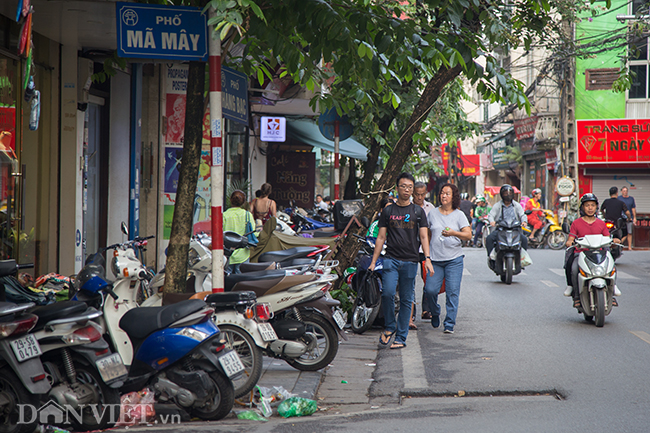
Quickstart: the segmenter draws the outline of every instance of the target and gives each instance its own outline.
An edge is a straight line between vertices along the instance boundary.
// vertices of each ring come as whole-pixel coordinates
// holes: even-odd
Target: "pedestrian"
[[[230,198],[231,207],[223,213],[223,231],[233,231],[242,236],[247,233],[247,224],[250,222],[252,226],[255,226],[254,218],[252,214],[244,209],[243,206],[246,202],[246,197],[243,191],[239,190],[234,190]],[[235,249],[230,258],[225,272],[235,274],[241,273],[240,268],[241,263],[248,262],[250,257],[250,250],[246,248]]]
[[[475,229],[475,233],[473,243],[476,248],[479,244],[479,239],[481,238],[484,227],[488,222],[487,220],[491,207],[487,205],[485,198],[481,195],[477,195],[476,202],[477,204],[474,210],[474,216],[477,220]]]
[[[531,227],[531,233],[529,239],[533,240],[537,233],[537,231],[543,227],[542,215],[541,206],[540,200],[542,195],[541,189],[536,188],[531,191],[531,198],[527,202],[525,206],[525,211],[532,211],[527,217],[528,223]]]
[[[382,307],[384,315],[384,329],[380,336],[380,347],[387,347],[395,336],[391,349],[400,349],[405,347],[409,329],[410,314],[412,307],[414,282],[417,272],[419,257],[418,249],[421,242],[426,259],[426,267],[429,274],[434,273],[429,257],[429,249],[427,225],[427,219],[421,207],[411,202],[411,197],[414,185],[414,177],[408,173],[401,173],[397,179],[397,201],[383,210],[379,222],[379,231],[372,259],[368,269],[373,270],[385,243],[386,250],[383,262],[382,287]],[[400,301],[399,314],[396,321],[395,314],[395,294],[398,289]]]
[[[430,210],[436,207],[425,199],[427,192],[427,187],[425,183],[421,182],[416,182],[414,186],[413,199],[413,203],[421,206],[426,216]],[[421,245],[420,247],[419,254],[420,272],[423,282],[426,282],[426,258]],[[427,297],[425,295],[423,290],[422,299],[422,312],[421,317],[425,320],[431,320],[431,314],[428,305]],[[415,312],[416,311],[414,302],[414,307],[411,316],[409,327],[411,329],[418,329],[414,322]]]
[[[260,196],[254,200],[251,205],[251,209],[255,219],[260,219],[263,225],[272,216],[277,218],[277,207],[275,201],[269,198],[269,197],[272,192],[272,186],[268,183],[264,183],[260,188]]]
[[[327,203],[323,200],[323,198],[321,194],[317,194],[316,197],[316,206],[318,209],[327,211],[329,207]]]
[[[637,217],[635,201],[633,197],[629,195],[628,187],[625,186],[621,188],[621,196],[618,196],[618,199],[624,202],[632,215],[632,220],[628,219],[626,224],[627,232],[627,249],[632,251],[632,246],[633,228],[637,222]]]
[[[427,215],[428,224],[431,234],[430,246],[431,262],[434,270],[433,275],[426,279],[425,289],[432,315],[431,323],[434,328],[438,328],[440,324],[440,308],[437,297],[445,280],[446,300],[446,313],[444,321],[444,333],[453,334],[458,310],[459,296],[464,265],[464,255],[462,249],[462,243],[472,238],[470,223],[465,214],[460,209],[460,195],[456,186],[448,183],[441,188],[439,196],[440,206],[430,211]]]
[[[472,219],[471,211],[473,207],[473,205],[471,201],[467,199],[468,197],[468,193],[462,193],[459,208],[466,216],[468,221],[471,221]]]

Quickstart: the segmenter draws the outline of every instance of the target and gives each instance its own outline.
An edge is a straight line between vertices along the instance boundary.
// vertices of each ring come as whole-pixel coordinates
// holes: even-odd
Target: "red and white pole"
[[[340,197],[340,175],[339,152],[339,132],[340,122],[337,120],[335,120],[334,125],[334,153],[335,151],[334,158],[334,198],[337,202]]]
[[[212,293],[224,292],[224,276],[223,223],[222,207],[223,199],[223,169],[222,114],[221,77],[221,43],[218,32],[214,32],[214,26],[210,26],[208,30],[209,58],[209,96],[211,136],[210,140],[211,150],[211,217],[212,251]],[[215,16],[214,8],[210,8],[209,17]]]

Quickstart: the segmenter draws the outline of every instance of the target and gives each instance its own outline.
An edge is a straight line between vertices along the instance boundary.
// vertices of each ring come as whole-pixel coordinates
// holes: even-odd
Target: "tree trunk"
[[[164,293],[185,292],[189,244],[193,229],[193,212],[200,162],[202,139],[204,100],[205,63],[192,61],[189,65],[187,88],[184,140],[182,159],[179,170],[179,176],[166,264]]]
[[[363,209],[360,216],[367,217],[370,221],[375,216],[379,208],[379,203],[386,193],[378,193],[394,186],[398,175],[402,172],[404,165],[412,151],[412,136],[418,131],[433,105],[437,100],[445,86],[459,75],[462,69],[459,64],[453,68],[440,70],[429,82],[425,88],[410,118],[405,130],[396,144],[381,177],[377,182],[373,191],[365,200]],[[340,244],[338,244],[334,252],[334,259],[340,261],[337,270],[338,275],[343,275],[343,271],[351,266],[359,248],[358,240],[350,233],[365,234],[365,229],[352,225],[348,234]],[[343,280],[339,279],[338,284]]]
[[[360,192],[365,193],[369,192],[377,169],[381,146],[377,141],[373,138],[370,144],[370,151],[368,152],[367,159],[364,165],[364,171],[363,176],[360,182],[359,189]],[[394,118],[394,114],[398,112],[393,109],[393,116],[385,118],[379,123],[379,129],[384,137],[385,137],[390,126]]]
[[[356,195],[357,194],[356,190],[357,184],[356,186],[357,181],[356,174],[356,161],[352,158],[348,158],[348,166],[349,170],[343,196],[345,200],[351,200],[357,198]]]

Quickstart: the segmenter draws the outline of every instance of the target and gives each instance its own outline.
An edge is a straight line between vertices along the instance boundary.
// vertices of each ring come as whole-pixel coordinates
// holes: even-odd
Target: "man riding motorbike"
[[[565,259],[565,272],[567,283],[567,287],[563,296],[573,296],[574,302],[574,307],[578,308],[580,303],[580,299],[578,291],[573,288],[574,277],[577,276],[578,270],[577,262],[575,260],[580,251],[576,248],[572,248],[575,238],[580,238],[592,234],[601,234],[604,236],[610,236],[609,230],[604,221],[596,217],[598,209],[598,200],[595,194],[591,193],[585,193],[580,200],[580,211],[583,216],[577,219],[572,223],[569,236],[566,245],[568,247]],[[621,292],[615,285],[614,296],[620,296]],[[615,238],[613,241],[618,243],[621,240]],[[616,299],[613,299],[613,305],[617,305]]]
[[[491,226],[495,226],[497,222],[503,219],[510,220],[514,218],[518,219],[521,224],[527,223],[527,218],[521,205],[514,201],[514,190],[512,186],[508,184],[504,184],[500,189],[500,196],[502,200],[495,204],[488,215],[488,220]],[[496,230],[486,237],[486,246],[488,258],[495,246],[497,234]],[[528,244],[526,236],[520,233],[520,237],[522,248],[527,250]]]

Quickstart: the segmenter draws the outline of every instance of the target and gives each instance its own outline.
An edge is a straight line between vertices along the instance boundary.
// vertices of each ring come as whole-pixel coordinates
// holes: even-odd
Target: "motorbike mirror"
[[[128,237],[129,233],[128,227],[126,223],[127,222],[122,221],[121,224],[121,229],[122,233]]]
[[[361,217],[360,221],[363,226],[367,228],[368,227],[370,226],[370,222],[368,218],[366,216],[362,216],[364,217]]]

